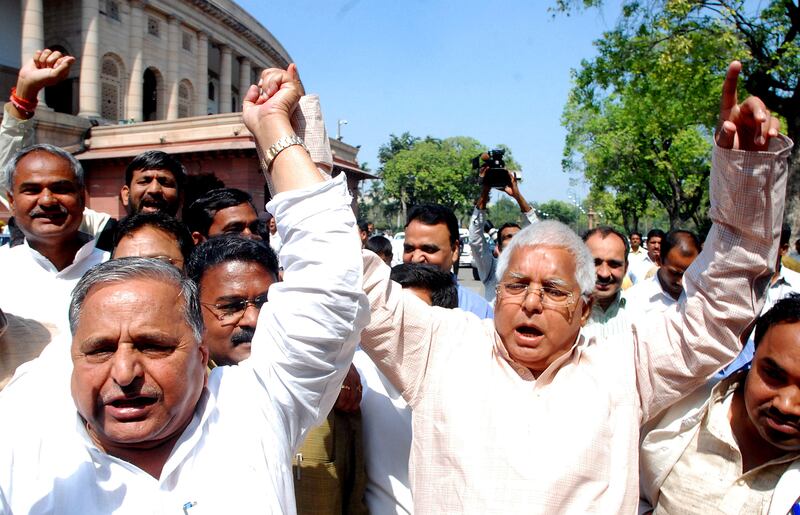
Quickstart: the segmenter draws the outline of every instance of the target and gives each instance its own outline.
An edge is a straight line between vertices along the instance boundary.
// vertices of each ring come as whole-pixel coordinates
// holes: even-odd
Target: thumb
[[[300,79],[296,64],[295,63],[291,63],[287,69],[287,73],[288,72],[291,79],[291,80],[296,81],[300,81]]]
[[[724,121],[721,126],[716,136],[716,142],[719,147],[727,149],[733,148],[736,134],[736,125],[732,122],[728,121]]]

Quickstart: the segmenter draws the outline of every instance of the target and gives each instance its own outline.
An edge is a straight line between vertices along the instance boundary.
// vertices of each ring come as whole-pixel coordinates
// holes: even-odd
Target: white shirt
[[[409,459],[412,436],[412,414],[410,408],[397,390],[379,370],[363,350],[358,349],[353,361],[360,375],[363,388],[361,404],[362,438],[364,456],[366,464],[367,482],[365,493],[365,502],[371,514],[376,515],[396,514],[398,515],[414,513],[409,478]]]
[[[663,289],[657,275],[655,275],[649,279],[639,282],[624,292],[623,295],[626,300],[626,307],[627,315],[631,320],[635,320],[638,315],[654,312],[664,312],[671,306],[679,302],[666,293]]]
[[[68,383],[52,384],[47,364],[27,367],[28,372],[16,378],[0,395],[0,419],[15,422],[0,424],[0,513],[46,513],[54,511],[80,514],[135,513],[215,514],[226,513],[295,513],[291,457],[310,427],[329,411],[335,401],[355,348],[357,336],[367,321],[367,302],[361,289],[362,267],[349,194],[343,177],[312,188],[280,194],[267,206],[276,214],[284,241],[285,281],[270,287],[270,301],[261,310],[250,358],[235,366],[214,368],[193,417],[164,466],[159,480],[133,465],[104,453],[92,444],[70,398]],[[63,372],[54,376],[63,382]]]
[[[109,259],[109,253],[95,248],[95,241],[90,241],[82,246],[76,254],[72,264],[60,271],[44,256],[29,246],[27,241],[14,247],[0,246],[0,269],[4,270],[4,283],[0,291],[0,307],[3,311],[20,317],[34,320],[65,334],[69,334],[68,319],[68,310],[72,290],[84,273],[93,266]]]
[[[645,250],[644,252],[644,256],[638,259],[634,260],[629,259],[628,270],[627,274],[631,281],[635,285],[646,280],[646,275],[652,268],[658,266],[649,256]]]

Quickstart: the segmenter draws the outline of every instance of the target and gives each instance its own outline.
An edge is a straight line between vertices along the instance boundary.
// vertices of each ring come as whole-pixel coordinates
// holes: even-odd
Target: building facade
[[[247,190],[263,208],[263,178],[258,168],[254,142],[240,119],[241,97],[266,67],[287,67],[292,58],[274,36],[248,13],[229,0],[0,0],[4,17],[0,39],[0,88],[8,92],[15,82],[20,63],[41,48],[57,49],[77,59],[67,80],[42,92],[37,113],[37,140],[67,147],[86,167],[90,207],[118,216],[123,211],[117,196],[124,179],[123,170],[132,156],[154,147],[177,155],[191,173],[214,173],[228,186]],[[346,173],[355,194],[359,180],[372,177],[357,169],[357,148],[332,139],[337,171]]]

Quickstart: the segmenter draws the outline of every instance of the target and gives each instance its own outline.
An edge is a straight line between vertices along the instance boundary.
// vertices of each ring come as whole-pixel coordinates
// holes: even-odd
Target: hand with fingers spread
[[[751,151],[768,151],[770,139],[778,136],[780,125],[779,120],[770,113],[762,100],[757,97],[750,97],[740,104],[738,103],[737,90],[738,77],[742,67],[741,62],[734,61],[729,65],[723,87],[720,109],[720,117],[715,136],[716,143],[721,148]]]

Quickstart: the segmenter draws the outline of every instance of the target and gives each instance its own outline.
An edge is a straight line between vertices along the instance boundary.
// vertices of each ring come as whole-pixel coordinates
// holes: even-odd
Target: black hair
[[[138,170],[166,170],[172,173],[174,177],[179,190],[183,187],[186,177],[186,173],[182,164],[174,157],[162,151],[156,150],[151,150],[142,153],[136,156],[127,167],[125,171],[125,184],[129,186],[131,185],[134,172]]]
[[[358,226],[360,231],[363,232],[369,233],[369,222],[363,220],[359,220],[357,223]]]
[[[600,226],[595,228],[594,228],[587,231],[583,234],[582,239],[585,243],[592,235],[599,234],[604,239],[613,234],[621,240],[624,246],[624,259],[627,264],[630,249],[630,245],[626,236],[619,231],[609,226]]]
[[[792,230],[790,224],[783,224],[780,237],[780,247],[788,246],[790,239]]]
[[[629,233],[629,238],[632,238],[634,235],[639,236],[640,240],[642,238],[642,234],[640,232],[636,231],[633,231]]]
[[[247,203],[257,212],[252,200],[251,195],[242,190],[234,188],[218,188],[210,191],[203,196],[194,201],[186,212],[185,221],[191,231],[195,231],[207,237],[214,218],[218,211],[243,204]]]
[[[689,256],[694,249],[698,254],[702,249],[702,244],[698,236],[691,231],[679,229],[675,229],[668,232],[661,242],[660,253],[662,264],[666,259],[668,254],[674,248],[678,248],[680,253],[685,256]]]
[[[380,256],[393,256],[393,250],[391,242],[384,236],[377,235],[369,238],[365,244],[365,248]]]
[[[131,234],[144,227],[153,227],[174,236],[179,246],[185,262],[191,254],[194,247],[194,242],[186,225],[172,216],[164,212],[160,212],[137,213],[126,217],[120,220],[116,227],[113,245],[115,249],[123,238]]]
[[[512,222],[508,222],[501,225],[497,231],[497,241],[498,245],[503,246],[502,239],[502,232],[506,229],[510,228],[514,228],[521,229],[521,227],[519,224]]]
[[[443,223],[447,226],[450,236],[450,240],[451,246],[455,247],[459,240],[459,226],[458,221],[454,213],[450,208],[437,204],[422,204],[413,207],[409,213],[405,227],[407,228],[410,223],[415,220],[427,225],[435,225]]]
[[[662,239],[667,235],[663,231],[659,229],[651,229],[647,234],[647,240],[649,240],[654,237],[656,237]]]
[[[800,322],[800,293],[791,293],[781,299],[770,309],[765,313],[759,317],[756,323],[754,338],[754,345],[756,349],[764,336],[770,328],[776,325],[786,323],[795,323]]]
[[[452,274],[443,271],[435,265],[416,263],[403,263],[392,268],[390,277],[393,281],[397,282],[404,288],[413,287],[423,289],[431,293],[432,305],[450,309],[458,307],[458,290]]]
[[[241,237],[237,235],[230,235],[226,234],[211,238],[197,246],[191,255],[186,265],[186,273],[199,287],[203,276],[207,270],[214,266],[233,261],[255,263],[263,266],[277,280],[279,267],[277,257],[269,245],[264,242]]]

